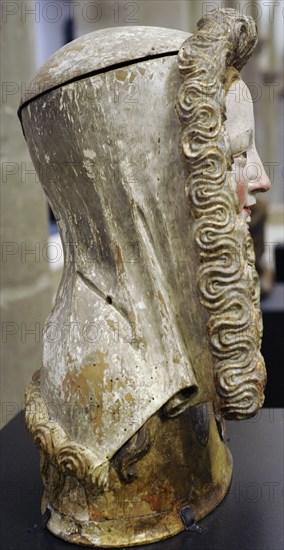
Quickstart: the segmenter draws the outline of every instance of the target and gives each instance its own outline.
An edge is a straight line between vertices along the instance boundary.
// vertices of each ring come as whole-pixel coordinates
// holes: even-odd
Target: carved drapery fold
[[[89,448],[76,442],[71,440],[57,421],[50,418],[48,412],[47,406],[41,396],[40,389],[40,371],[36,371],[31,384],[26,387],[26,400],[25,419],[26,425],[34,440],[36,445],[41,450],[44,455],[48,455],[48,459],[62,474],[74,476],[92,493],[98,493],[106,491],[108,486],[109,460],[97,466],[97,457]]]

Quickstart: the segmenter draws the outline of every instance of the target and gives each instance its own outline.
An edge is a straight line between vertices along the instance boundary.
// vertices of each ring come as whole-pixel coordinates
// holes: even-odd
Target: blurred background
[[[5,424],[23,408],[25,386],[29,381],[33,372],[41,366],[43,325],[48,315],[61,277],[63,262],[63,254],[56,225],[31,162],[16,113],[22,93],[27,89],[27,84],[37,69],[57,50],[66,43],[82,35],[102,28],[134,25],[146,25],[175,28],[195,33],[197,20],[218,6],[235,8],[241,14],[254,16],[259,31],[259,43],[255,54],[241,74],[251,91],[255,107],[257,149],[272,183],[272,189],[262,197],[251,223],[257,256],[257,263],[262,285],[264,325],[263,354],[266,360],[268,375],[266,406],[283,406],[283,398],[279,382],[282,352],[284,267],[283,252],[284,237],[283,230],[283,40],[284,5],[282,1],[258,0],[214,0],[210,1],[188,0],[138,0],[132,1],[42,0],[1,2],[1,201],[1,247],[2,279],[1,304],[1,425]]]

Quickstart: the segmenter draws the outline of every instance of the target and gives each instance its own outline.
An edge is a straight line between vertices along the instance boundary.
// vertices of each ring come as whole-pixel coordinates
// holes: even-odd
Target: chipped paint
[[[164,52],[175,55],[184,41],[190,34],[182,31],[153,27],[144,27],[136,26],[115,29],[104,29],[104,35],[100,34],[95,31],[67,44],[52,56],[48,60],[28,84],[22,97],[21,104],[34,98],[41,92],[45,92],[54,87],[81,76],[106,67],[146,57],[152,58]]]
[[[123,275],[125,272],[125,270],[122,255],[120,247],[117,243],[114,246],[115,255],[115,259],[118,272],[119,275]]]
[[[125,69],[117,69],[115,72],[116,79],[123,82],[127,79],[128,75],[128,71]]]

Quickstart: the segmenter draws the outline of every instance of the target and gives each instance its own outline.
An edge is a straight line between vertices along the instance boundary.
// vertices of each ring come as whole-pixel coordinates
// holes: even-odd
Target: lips
[[[251,209],[255,206],[255,202],[252,202],[252,204],[245,204],[242,210],[242,218],[245,223],[250,224],[251,220]],[[250,202],[250,198],[249,197],[248,202]]]
[[[256,203],[254,202],[251,203],[251,204],[245,204],[243,208],[244,211],[249,215],[251,215],[251,211],[253,207],[254,208]],[[248,200],[248,203],[251,201],[249,200]]]

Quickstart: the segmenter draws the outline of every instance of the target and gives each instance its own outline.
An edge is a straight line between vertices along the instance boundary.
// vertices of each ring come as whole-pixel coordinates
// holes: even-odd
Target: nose
[[[250,169],[249,162],[247,167],[248,183],[248,188],[249,192],[268,192],[271,188],[271,182],[265,170],[262,162],[257,152],[252,160],[251,167],[251,174]]]

